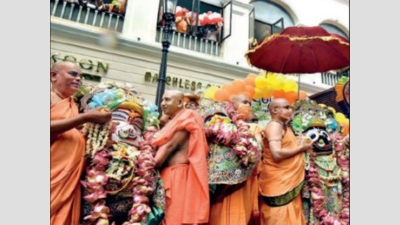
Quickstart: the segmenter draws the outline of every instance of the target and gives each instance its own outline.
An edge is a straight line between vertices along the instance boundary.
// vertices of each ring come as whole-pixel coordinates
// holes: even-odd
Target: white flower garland
[[[101,124],[85,123],[85,127],[88,131],[88,136],[86,148],[86,153],[87,155],[92,157],[93,158],[97,151],[98,151],[104,148],[108,140],[108,138],[109,132],[112,124],[113,123],[109,122],[103,125]]]

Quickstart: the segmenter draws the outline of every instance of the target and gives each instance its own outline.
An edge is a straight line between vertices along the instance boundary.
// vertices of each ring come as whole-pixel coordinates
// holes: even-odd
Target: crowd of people
[[[158,171],[162,182],[165,204],[161,221],[147,219],[140,222],[130,219],[125,224],[157,224],[169,225],[192,224],[227,225],[291,225],[312,224],[303,211],[302,193],[307,183],[307,172],[303,153],[312,152],[316,141],[305,137],[298,138],[289,125],[293,117],[293,107],[286,99],[274,98],[269,105],[271,120],[266,127],[256,124],[257,119],[251,110],[251,100],[248,96],[239,94],[232,97],[230,101],[222,102],[215,102],[208,99],[192,98],[177,90],[166,90],[163,96],[161,106],[162,114],[159,118],[159,130],[153,137],[138,143],[150,146],[155,149],[153,156],[154,169]],[[112,212],[94,207],[90,219],[82,218],[82,201],[81,181],[83,174],[87,172],[86,140],[87,132],[82,126],[86,123],[104,124],[112,120],[114,115],[112,110],[102,107],[97,107],[80,113],[72,95],[77,92],[82,83],[80,69],[74,63],[62,62],[53,64],[50,74],[52,87],[51,96],[51,225],[112,224]],[[348,149],[350,140],[346,138],[343,143]],[[325,221],[317,224],[331,224]],[[115,141],[110,134],[110,142]],[[132,204],[138,203],[134,197]]]

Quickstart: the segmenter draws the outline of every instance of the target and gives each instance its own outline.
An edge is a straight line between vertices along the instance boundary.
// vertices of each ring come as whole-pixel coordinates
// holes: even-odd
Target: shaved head
[[[251,101],[247,95],[242,94],[238,94],[238,95],[233,96],[231,100],[235,109],[237,113],[241,114],[245,120],[246,121],[248,121],[249,118],[251,113],[252,113],[251,105]]]
[[[240,103],[245,104],[249,104],[247,105],[251,106],[251,101],[246,95],[242,94],[238,94],[238,95],[233,96],[231,100],[234,106],[234,107],[236,111],[239,107]]]
[[[286,99],[280,98],[276,98],[271,101],[268,107],[271,115],[271,118],[275,120],[278,120],[284,123],[288,122],[291,119],[292,115],[292,109],[290,104]]]
[[[274,99],[276,98],[272,99],[272,100],[269,105],[269,111],[272,111],[274,108],[286,105],[290,105],[288,101],[286,99],[280,98],[278,98]]]
[[[184,108],[184,93],[178,90],[166,90],[162,98],[161,107],[165,115],[169,116],[171,119]]]
[[[81,77],[82,73],[79,67],[75,64],[71,62],[58,62],[53,64],[50,71],[50,75],[52,86],[52,91],[56,93],[64,98],[69,97],[79,89],[79,87],[82,83]]]
[[[178,100],[184,100],[184,93],[178,90],[167,90],[164,95],[168,95]]]
[[[67,69],[72,68],[79,70],[80,70],[78,66],[74,63],[70,62],[57,62],[53,64],[51,68],[51,72],[58,72],[58,71]]]

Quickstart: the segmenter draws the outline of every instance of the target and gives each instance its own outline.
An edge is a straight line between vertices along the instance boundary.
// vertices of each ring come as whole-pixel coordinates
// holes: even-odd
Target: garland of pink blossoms
[[[251,134],[250,127],[245,121],[243,115],[236,112],[232,103],[230,102],[224,102],[224,107],[227,112],[229,117],[230,117],[237,128],[237,135],[236,142],[233,143],[232,149],[235,153],[240,159],[241,163],[246,166],[250,163],[255,163],[260,151],[258,146],[253,144],[250,142]]]
[[[155,168],[155,162],[154,158],[155,152],[155,147],[150,144],[154,136],[158,129],[155,125],[158,125],[157,115],[151,115],[155,113],[149,112],[148,120],[146,126],[143,136],[145,140],[141,142],[139,147],[140,153],[137,157],[135,163],[136,170],[133,172],[137,175],[132,181],[133,187],[133,204],[132,209],[128,212],[129,221],[123,223],[123,225],[139,225],[147,222],[147,214],[151,212],[151,210],[148,197],[154,190],[152,183],[154,180]],[[93,224],[109,225],[110,210],[106,205],[105,199],[107,196],[107,192],[105,188],[109,178],[106,174],[106,169],[110,162],[112,155],[106,147],[104,147],[95,153],[87,170],[86,180],[81,182],[84,187],[89,190],[89,194],[83,197],[91,204],[93,211],[87,216],[83,219]],[[108,132],[113,132],[112,130]]]
[[[343,144],[339,142],[340,137],[336,136],[335,141],[335,151],[337,155],[337,161],[342,170],[341,173],[341,178],[344,186],[343,195],[343,199],[342,208],[339,214],[338,218],[331,215],[326,209],[327,204],[327,200],[323,193],[322,188],[321,181],[314,159],[314,158],[317,155],[313,152],[310,153],[310,165],[309,172],[307,178],[310,187],[312,202],[312,210],[316,218],[318,218],[322,225],[347,225],[350,223],[349,218],[349,199],[350,195],[349,193],[350,189],[349,168],[349,157],[343,148]]]
[[[344,185],[343,196],[342,209],[340,213],[340,220],[344,222],[346,223],[344,224],[350,224],[350,220],[349,216],[350,212],[350,177],[349,171],[350,167],[349,162],[350,164],[349,155],[349,149],[344,148],[344,144],[340,141],[335,141],[335,147],[337,155],[337,161],[342,170],[342,181]],[[342,136],[338,135],[340,138],[341,141],[343,138]],[[339,140],[339,138],[336,139]]]
[[[144,137],[145,141],[140,143],[140,155],[138,155],[136,163],[138,169],[134,172],[139,176],[133,179],[133,201],[134,203],[131,210],[129,212],[130,221],[126,222],[122,225],[138,224],[147,222],[147,214],[151,212],[151,209],[149,205],[149,199],[148,197],[154,190],[152,183],[156,177],[152,176],[156,173],[155,168],[156,163],[154,159],[155,151],[155,147],[151,143],[155,133],[159,130],[155,128],[149,129],[145,132]]]
[[[92,205],[93,209],[90,215],[87,216],[83,219],[98,224],[109,224],[108,220],[110,211],[106,205],[105,199],[107,195],[107,192],[104,187],[107,183],[108,177],[106,174],[106,167],[110,164],[111,154],[108,150],[103,148],[95,153],[91,165],[87,167],[86,172],[87,172],[85,181],[81,181],[82,185],[89,190],[90,194],[84,196],[84,199]]]

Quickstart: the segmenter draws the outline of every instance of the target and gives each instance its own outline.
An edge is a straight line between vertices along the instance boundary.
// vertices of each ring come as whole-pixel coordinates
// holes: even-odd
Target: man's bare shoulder
[[[272,121],[270,122],[269,122],[265,128],[265,129],[268,133],[268,131],[272,132],[270,131],[275,132],[273,131],[277,132],[281,132],[282,130],[283,129],[281,124],[277,122],[273,121]]]

